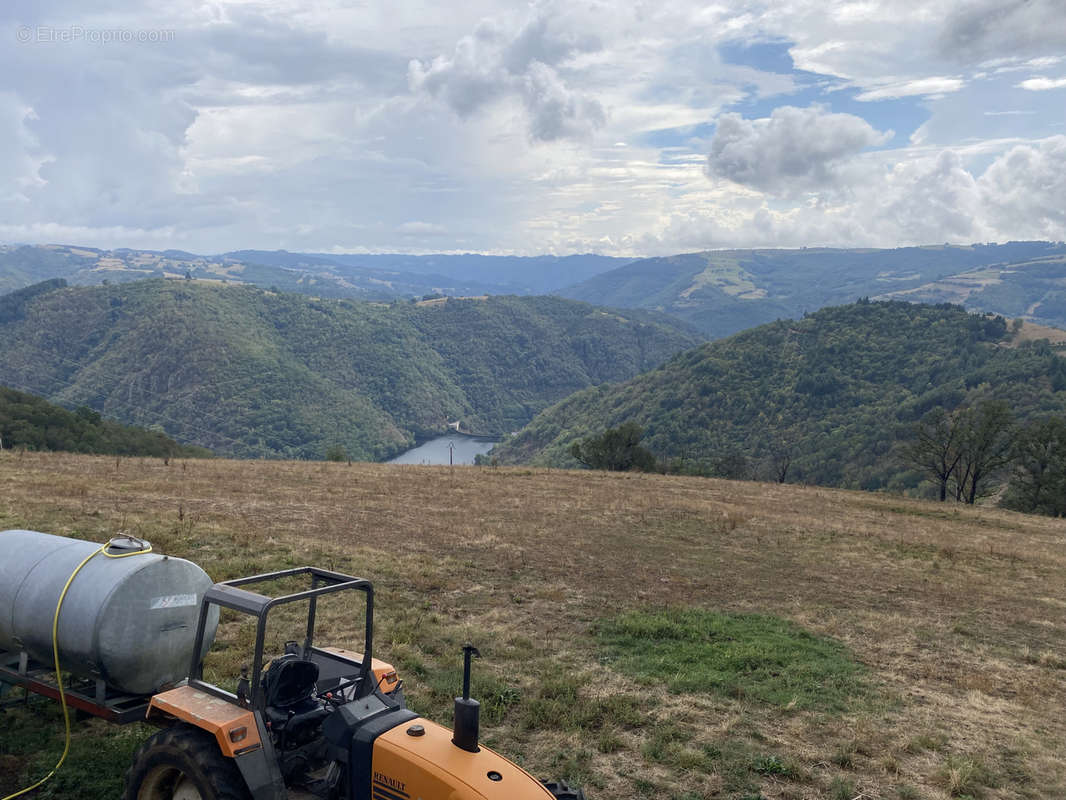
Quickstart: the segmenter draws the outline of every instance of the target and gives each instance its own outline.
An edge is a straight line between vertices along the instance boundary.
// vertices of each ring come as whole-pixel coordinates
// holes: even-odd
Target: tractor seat
[[[308,723],[319,722],[329,713],[321,701],[314,697],[319,671],[318,665],[313,662],[301,659],[293,654],[287,654],[273,660],[264,678],[265,698],[265,717],[275,732],[294,732]]]

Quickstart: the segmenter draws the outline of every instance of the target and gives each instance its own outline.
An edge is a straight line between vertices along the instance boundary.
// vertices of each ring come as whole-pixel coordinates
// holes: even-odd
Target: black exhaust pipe
[[[478,701],[470,698],[470,687],[471,659],[481,655],[477,648],[468,643],[463,647],[464,657],[463,696],[455,698],[454,713],[454,732],[452,742],[458,747],[469,752],[479,752],[478,740],[479,736],[479,719],[480,705]]]

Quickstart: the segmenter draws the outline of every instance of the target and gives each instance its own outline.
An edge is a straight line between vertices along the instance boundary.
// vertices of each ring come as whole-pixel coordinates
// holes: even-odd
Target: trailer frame
[[[62,688],[62,694],[68,706],[83,714],[99,717],[113,723],[121,725],[145,720],[151,695],[133,695],[119,692],[109,687],[103,680],[83,678],[69,675]],[[0,711],[12,706],[28,704],[31,693],[59,701],[61,694],[54,671],[54,666],[33,660],[26,652],[0,650],[0,683],[23,688],[23,697],[9,697],[0,699]]]

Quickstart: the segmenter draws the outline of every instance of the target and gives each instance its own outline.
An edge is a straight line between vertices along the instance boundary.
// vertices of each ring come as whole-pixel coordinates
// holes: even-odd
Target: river
[[[453,433],[434,438],[392,459],[387,463],[402,464],[446,465],[450,463],[457,465],[472,465],[476,455],[486,453],[498,442],[484,437],[474,437]]]

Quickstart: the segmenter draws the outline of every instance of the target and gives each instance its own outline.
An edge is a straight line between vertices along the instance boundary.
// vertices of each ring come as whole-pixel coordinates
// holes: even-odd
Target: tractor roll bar
[[[260,678],[263,665],[263,654],[268,613],[276,606],[305,600],[309,601],[307,626],[303,652],[305,659],[311,652],[318,596],[354,589],[366,594],[365,640],[358,695],[373,693],[374,687],[372,672],[373,626],[373,604],[374,592],[371,581],[311,566],[296,568],[219,582],[207,590],[202,600],[189,675],[189,684],[200,690],[232,701],[236,699],[234,695],[202,681],[203,667],[203,641],[209,610],[212,604],[257,617],[257,629],[250,688],[253,707],[261,710],[265,700]],[[249,585],[275,581],[309,574],[311,581],[310,589],[276,597],[272,597],[242,588]]]

